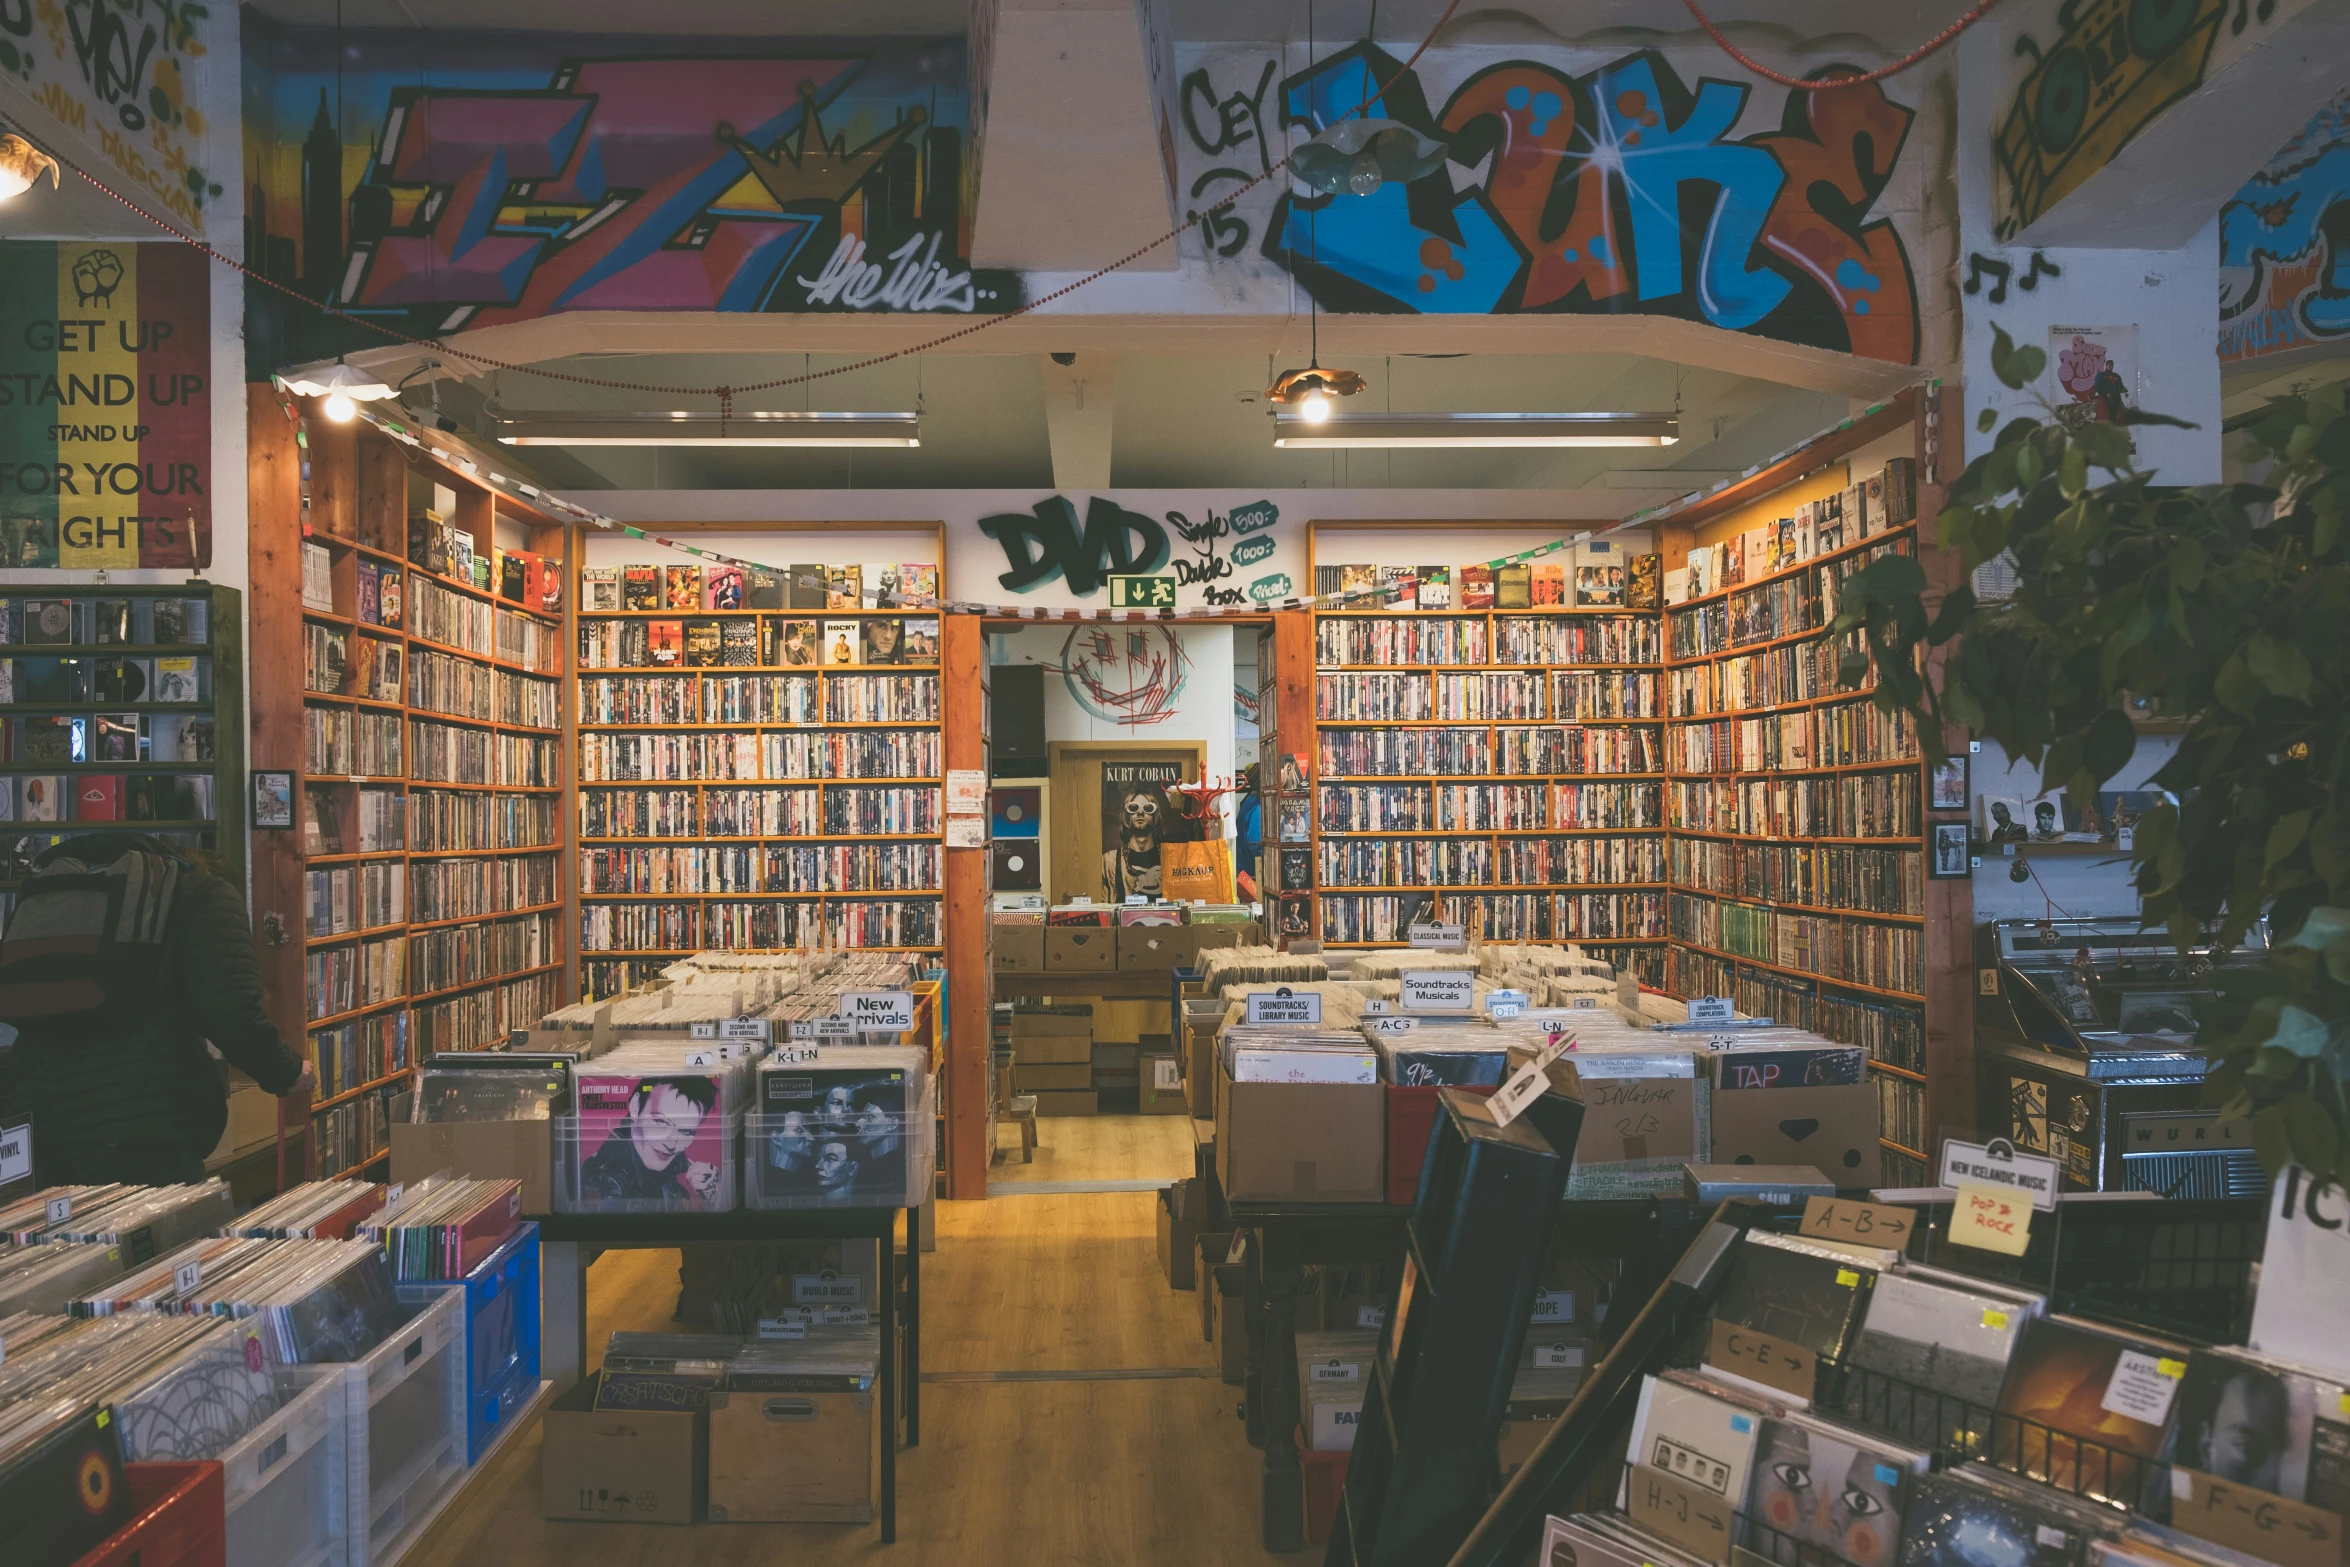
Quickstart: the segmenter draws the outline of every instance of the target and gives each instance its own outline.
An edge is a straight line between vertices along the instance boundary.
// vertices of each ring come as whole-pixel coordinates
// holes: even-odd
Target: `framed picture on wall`
[[[253,787],[253,825],[259,829],[284,830],[293,827],[293,774],[289,771],[256,770],[252,775]]]
[[[1961,879],[1970,875],[1972,868],[1971,825],[1965,822],[1928,824],[1928,872],[1930,879]]]
[[[1963,811],[1968,809],[1970,793],[1970,762],[1967,756],[1956,756],[1929,770],[1929,811]]]

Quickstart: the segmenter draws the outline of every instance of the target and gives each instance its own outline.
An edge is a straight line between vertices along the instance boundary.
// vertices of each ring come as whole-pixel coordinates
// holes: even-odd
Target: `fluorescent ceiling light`
[[[1317,423],[1283,409],[1276,412],[1275,446],[1295,449],[1390,448],[1662,447],[1677,443],[1677,416],[1651,413],[1373,413],[1338,408]]]
[[[512,446],[912,448],[920,446],[919,416],[911,412],[748,412],[722,416],[718,413],[681,411],[521,415],[500,420],[495,431],[498,442]]]

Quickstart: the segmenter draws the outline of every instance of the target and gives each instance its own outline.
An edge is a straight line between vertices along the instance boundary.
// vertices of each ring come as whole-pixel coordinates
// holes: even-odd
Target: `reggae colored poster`
[[[209,285],[205,259],[191,247],[169,243],[0,242],[0,566],[80,569],[201,568],[211,560],[211,464]]]

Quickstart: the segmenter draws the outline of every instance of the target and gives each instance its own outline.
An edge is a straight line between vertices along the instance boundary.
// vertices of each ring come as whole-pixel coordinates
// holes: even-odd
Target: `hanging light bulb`
[[[396,389],[388,383],[352,367],[339,358],[322,371],[315,366],[280,374],[288,391],[297,396],[326,398],[323,411],[328,419],[338,423],[348,422],[356,415],[356,402],[384,400],[394,396]]]
[[[1307,393],[1300,402],[1298,411],[1300,416],[1309,423],[1318,424],[1326,422],[1330,416],[1332,405],[1327,394],[1317,387]]]
[[[0,201],[10,200],[30,189],[44,171],[51,178],[53,190],[58,187],[60,179],[59,166],[56,161],[32,146],[19,135],[0,135]]]
[[[1388,181],[1408,182],[1435,174],[1446,161],[1448,146],[1394,120],[1356,116],[1339,121],[1298,146],[1292,154],[1291,170],[1295,177],[1310,188],[1332,194],[1370,195]]]

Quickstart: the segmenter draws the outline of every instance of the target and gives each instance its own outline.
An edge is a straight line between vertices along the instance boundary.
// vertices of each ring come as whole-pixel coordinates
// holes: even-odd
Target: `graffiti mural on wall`
[[[2350,91],[2346,91],[2324,109],[2222,207],[2220,218],[2220,358],[2233,362],[2350,337]]]
[[[979,515],[975,531],[999,545],[1006,569],[994,574],[999,586],[1025,596],[1051,589],[1079,602],[1099,596],[1112,575],[1168,573],[1176,578],[1178,608],[1244,608],[1290,596],[1295,590],[1290,561],[1283,558],[1289,539],[1277,530],[1281,509],[1267,498],[1236,505],[1210,503],[1158,508],[1158,516],[1099,494],[1086,499],[1081,524],[1077,502],[1058,494],[1034,502],[1027,510]]]
[[[2113,160],[2129,141],[2175,103],[2193,93],[2216,71],[2298,12],[2307,0],[2065,0],[2053,10],[2052,27],[2018,35],[2011,78],[1994,134],[1994,234],[2004,244]]]
[[[1473,71],[1435,113],[1420,76],[1373,45],[1358,45],[1276,83],[1276,61],[1249,56],[1191,70],[1179,91],[1190,209],[1198,212],[1275,160],[1289,127],[1310,135],[1358,105],[1383,80],[1396,79],[1374,110],[1449,142],[1452,166],[1406,186],[1387,185],[1366,197],[1280,197],[1267,214],[1242,205],[1202,220],[1202,241],[1211,261],[1243,259],[1251,248],[1306,284],[1326,308],[1355,311],[1636,313],[1675,316],[1768,337],[1905,363],[1919,356],[1918,298],[1906,246],[1879,202],[1893,178],[1915,115],[1876,86],[1833,94],[1787,91],[1777,121],[1739,135],[1755,91],[1747,84],[1701,76],[1690,83],[1657,51],[1630,54],[1582,71],[1540,61],[1501,61]]]
[[[63,126],[92,140],[114,168],[92,172],[127,177],[141,195],[185,228],[201,235],[210,205],[225,194],[221,173],[203,168],[199,140],[205,133],[205,117],[195,103],[189,78],[201,71],[212,27],[210,8],[190,0],[0,0],[0,69]]]
[[[471,33],[459,60],[423,58],[421,34],[357,33],[338,89],[330,37],[252,23],[247,27],[248,255],[309,296],[421,336],[582,310],[994,312],[1021,302],[1017,275],[974,271],[965,263],[970,227],[962,156],[967,101],[962,44],[949,41],[778,48],[681,40],[651,51],[640,41]],[[289,321],[312,338],[368,340],[354,328]]]

